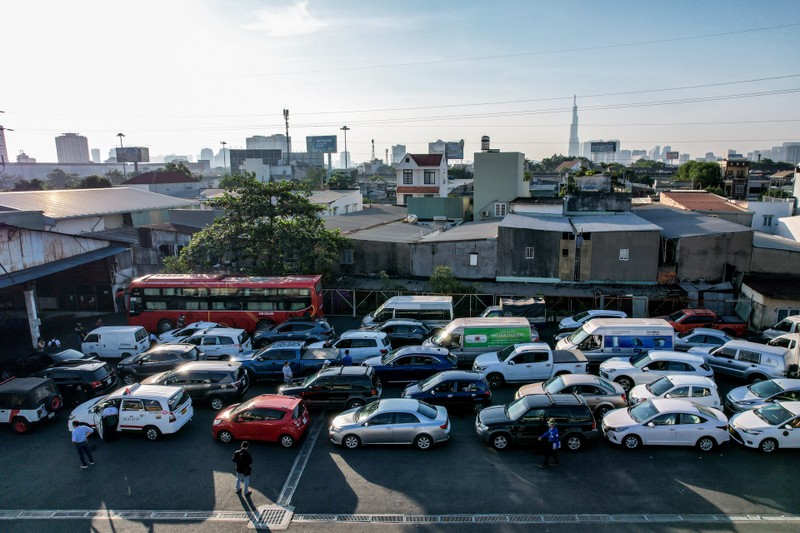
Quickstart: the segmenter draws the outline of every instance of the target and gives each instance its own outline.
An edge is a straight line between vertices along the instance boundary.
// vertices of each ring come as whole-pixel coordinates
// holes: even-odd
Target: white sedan
[[[613,357],[602,362],[599,368],[600,376],[620,384],[626,392],[630,390],[636,385],[650,383],[665,375],[688,374],[709,377],[713,377],[713,372],[701,356],[673,351],[652,351],[648,353],[638,354],[631,357]]]
[[[686,400],[668,399],[655,399],[642,402],[632,407],[614,410],[605,415],[602,421],[602,432],[610,442],[623,445],[626,449],[636,449],[643,445],[695,446],[702,451],[709,451],[729,440],[730,436],[727,430],[727,419],[723,413],[716,409],[700,406]]]
[[[633,405],[652,398],[682,399],[690,401],[703,406],[721,410],[722,406],[716,383],[710,378],[702,376],[688,375],[666,375],[648,384],[638,385],[632,389],[628,395],[628,404]]]
[[[757,409],[745,411],[734,415],[730,420],[730,432],[734,440],[747,447],[760,449],[762,452],[769,453],[773,452],[779,448],[800,448],[800,401],[777,401],[773,403],[768,403]]]

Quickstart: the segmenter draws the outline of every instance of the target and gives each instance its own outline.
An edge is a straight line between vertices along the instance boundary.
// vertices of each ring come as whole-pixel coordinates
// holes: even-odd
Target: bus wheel
[[[172,321],[168,319],[160,319],[157,325],[158,331],[160,333],[164,333],[175,328]]]

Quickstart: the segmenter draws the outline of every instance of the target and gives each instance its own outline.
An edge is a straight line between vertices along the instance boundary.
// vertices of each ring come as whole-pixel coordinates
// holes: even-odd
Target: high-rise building
[[[285,134],[275,134],[270,136],[260,136],[260,135],[248,137],[246,139],[246,149],[252,150],[255,149],[274,149],[281,150],[285,152],[287,148],[287,142]]]
[[[55,138],[58,163],[87,163],[91,161],[89,154],[88,141],[86,137],[76,133],[65,133]]]
[[[786,142],[782,144],[785,151],[785,161],[796,165],[800,163],[800,143],[796,142]]]
[[[95,149],[91,149],[91,158],[92,162],[98,164],[102,163],[100,149],[94,148]]]
[[[346,169],[352,166],[353,163],[349,151],[344,151],[340,153],[340,168]]]
[[[7,147],[4,134],[4,128],[0,125],[0,164],[4,164],[9,162],[8,155]]]
[[[570,131],[568,154],[571,157],[576,157],[580,156],[580,145],[578,135],[578,116],[577,111],[576,96],[574,96],[572,120]]]
[[[213,150],[210,148],[203,148],[200,152],[199,160],[206,160],[210,162],[211,163],[213,163],[214,155]]]
[[[392,166],[401,162],[403,157],[407,152],[406,146],[398,144],[391,147],[391,154],[392,152],[391,161]]]

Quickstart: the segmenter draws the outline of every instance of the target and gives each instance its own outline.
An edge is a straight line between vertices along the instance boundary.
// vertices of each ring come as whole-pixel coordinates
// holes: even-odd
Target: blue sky
[[[126,145],[149,146],[151,155],[172,153],[196,156],[202,147],[244,147],[246,136],[284,132],[282,109],[289,109],[293,147],[305,146],[305,135],[340,134],[340,125],[349,125],[347,143],[353,162],[369,159],[372,138],[379,158],[394,144],[406,144],[410,152],[426,152],[428,141],[465,139],[467,158],[479,148],[480,135],[490,135],[494,149],[521,151],[531,160],[566,152],[573,94],[578,95],[581,140],[619,139],[623,150],[667,145],[696,157],[711,151],[721,155],[729,148],[745,152],[800,139],[800,64],[795,36],[800,28],[800,4],[794,1],[514,1],[212,1],[62,2],[5,2],[0,9],[4,80],[0,88],[0,124],[15,130],[5,133],[11,159],[21,150],[41,161],[55,161],[55,136],[63,132],[82,132],[104,157],[123,131]]]

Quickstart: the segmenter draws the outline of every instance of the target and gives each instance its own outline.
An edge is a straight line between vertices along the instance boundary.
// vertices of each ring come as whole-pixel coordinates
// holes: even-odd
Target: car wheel
[[[365,404],[364,400],[360,399],[351,399],[347,404],[347,409],[351,409],[361,407],[365,405]]]
[[[633,386],[633,381],[630,377],[626,376],[621,376],[614,381],[619,384],[623,389],[627,394]]]
[[[492,436],[490,443],[492,447],[496,450],[501,451],[507,449],[511,442],[511,436],[505,433],[499,433]]]
[[[355,435],[350,434],[344,437],[342,442],[345,447],[352,450],[358,448],[361,444],[361,440]]]
[[[603,406],[598,406],[594,413],[596,421],[600,421],[611,409],[610,407],[606,405],[601,405]]]
[[[765,453],[772,453],[778,449],[778,444],[776,440],[771,438],[769,438],[760,442],[759,447],[760,450]]]
[[[221,397],[218,396],[214,396],[209,399],[209,403],[212,409],[216,410],[220,410],[225,407],[226,403],[225,402]]]
[[[282,447],[286,448],[290,448],[294,446],[295,442],[295,440],[291,435],[285,434],[280,437],[279,441]]]
[[[273,321],[267,320],[259,320],[256,325],[256,330],[261,329],[267,329],[272,327],[275,325]]]
[[[701,451],[706,452],[712,451],[716,446],[716,442],[713,438],[708,436],[704,436],[699,439],[696,444],[697,448]]]
[[[414,441],[414,445],[420,450],[426,450],[430,449],[433,445],[433,439],[429,435],[425,434],[421,434],[416,437]]]
[[[172,321],[168,319],[161,319],[157,324],[158,333],[164,333],[171,330],[175,328],[175,327]]]
[[[15,417],[12,422],[12,428],[15,433],[20,434],[24,434],[29,432],[31,427],[30,423],[24,418],[20,417]]]
[[[749,383],[753,384],[756,383],[767,380],[768,379],[764,376],[759,374],[754,374],[749,377]]]
[[[489,386],[493,389],[498,388],[504,385],[505,381],[504,377],[500,374],[494,373],[487,376],[487,382]]]
[[[624,447],[630,450],[638,449],[641,445],[641,439],[636,435],[629,435],[623,438],[623,443]]]
[[[144,429],[144,433],[146,438],[151,441],[157,441],[161,436],[161,431],[157,427],[153,426],[146,426]]]
[[[218,438],[221,442],[225,443],[229,443],[233,441],[234,439],[232,433],[226,430],[223,430],[218,433]]]
[[[50,412],[54,412],[61,408],[63,404],[62,397],[54,395],[50,397],[45,401],[45,406],[46,410]]]
[[[473,409],[476,414],[481,412],[486,406],[487,405],[483,402],[478,402],[473,405]]]
[[[136,383],[136,376],[130,373],[124,373],[121,377],[122,381],[127,385],[132,385]]]
[[[255,375],[253,371],[247,368],[246,372],[247,380],[250,385],[255,385],[257,380]]]
[[[584,442],[584,438],[579,434],[570,434],[564,439],[563,443],[567,449],[574,452],[579,451],[583,448]]]

